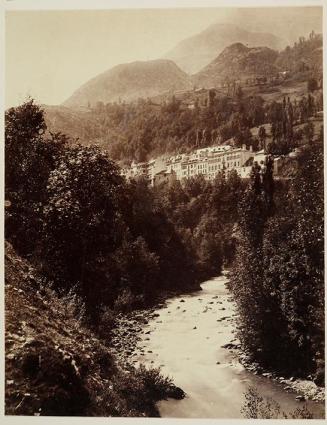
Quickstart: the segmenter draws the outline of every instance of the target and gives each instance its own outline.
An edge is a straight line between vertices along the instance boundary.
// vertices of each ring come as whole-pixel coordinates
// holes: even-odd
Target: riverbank
[[[273,372],[265,370],[256,363],[251,361],[248,355],[242,351],[240,344],[235,344],[234,340],[232,340],[223,347],[229,350],[238,360],[246,370],[255,375],[258,375],[276,382],[283,385],[283,390],[291,394],[294,394],[296,400],[300,402],[311,400],[318,403],[325,402],[325,387],[321,387],[317,385],[311,380],[294,377],[286,378]]]
[[[257,362],[251,361],[250,355],[244,350],[243,350],[239,340],[233,338],[224,347],[232,352],[233,354],[247,371],[256,375],[259,375],[283,385],[283,390],[294,395],[296,400],[300,402],[311,400],[318,403],[322,403],[325,402],[325,387],[318,386],[313,380],[300,378],[295,376],[285,377],[273,371],[262,368]],[[235,314],[232,319],[235,329],[237,322],[237,314]],[[233,301],[231,296],[230,301]]]

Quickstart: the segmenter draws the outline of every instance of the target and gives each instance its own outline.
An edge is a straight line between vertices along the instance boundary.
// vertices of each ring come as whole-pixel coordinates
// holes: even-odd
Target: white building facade
[[[157,174],[165,172],[166,177],[173,173],[175,180],[181,180],[197,176],[202,174],[206,180],[214,180],[217,175],[223,171],[228,175],[234,169],[241,178],[248,178],[250,174],[253,162],[256,161],[259,163],[264,160],[265,156],[263,152],[253,153],[251,146],[248,150],[244,144],[241,148],[234,148],[228,145],[222,146],[215,146],[196,150],[188,154],[179,154],[165,159],[162,157],[142,163],[132,163],[130,169],[124,169],[123,174],[128,178],[133,178],[139,176],[143,176],[147,178],[152,186],[153,185]]]

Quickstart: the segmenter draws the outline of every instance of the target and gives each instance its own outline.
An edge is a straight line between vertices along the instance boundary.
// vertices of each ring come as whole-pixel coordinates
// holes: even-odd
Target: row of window
[[[240,157],[240,154],[235,154],[231,155],[228,155],[226,159],[227,160],[231,160],[236,159]]]
[[[189,174],[192,175],[199,174],[205,174],[215,172],[222,170],[224,168],[224,164],[218,164],[210,166],[207,168],[205,167],[200,165],[198,169],[193,168],[189,170]],[[231,168],[240,167],[240,162],[238,161],[234,161],[234,163],[227,163],[225,167],[226,169]],[[184,170],[183,171],[183,176],[187,176],[188,173],[186,169]]]

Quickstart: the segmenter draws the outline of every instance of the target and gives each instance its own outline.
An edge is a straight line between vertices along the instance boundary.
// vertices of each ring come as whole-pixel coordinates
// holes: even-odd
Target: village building
[[[157,186],[163,184],[168,184],[176,180],[176,173],[172,171],[170,172],[169,172],[166,170],[162,170],[155,175],[152,184],[152,186]]]
[[[249,170],[241,172],[242,168],[248,162],[249,158],[253,158],[254,154],[251,147],[248,150],[244,144],[241,148],[234,148],[229,145],[222,145],[199,149],[188,155],[179,155],[172,157],[167,160],[167,171],[176,173],[176,179],[180,180],[193,177],[197,175],[203,175],[206,180],[212,180],[216,177],[218,173],[223,171],[227,174],[234,170],[241,176],[247,176]]]
[[[128,179],[142,176],[146,178],[153,187],[164,183],[168,183],[173,181],[186,179],[201,175],[207,180],[213,181],[219,173],[223,172],[227,175],[234,171],[243,179],[247,179],[250,177],[254,164],[264,168],[267,159],[267,155],[263,149],[254,153],[251,145],[248,149],[246,145],[236,148],[230,145],[219,145],[198,149],[188,154],[180,154],[166,158],[164,156],[153,159],[147,162],[137,163],[133,162],[130,168],[126,168],[122,170],[122,174]],[[296,159],[299,153],[299,149],[296,149],[285,158],[281,157],[274,158],[273,169],[274,175],[278,178],[281,169],[285,166],[285,162]]]

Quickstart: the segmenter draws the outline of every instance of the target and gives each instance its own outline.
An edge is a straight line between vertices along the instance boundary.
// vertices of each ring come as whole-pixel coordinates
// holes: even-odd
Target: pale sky
[[[214,22],[229,22],[249,30],[271,32],[291,43],[301,35],[307,36],[311,29],[321,33],[322,21],[321,8],[274,8],[248,9],[208,8],[206,9],[156,9],[88,11],[11,11],[6,13],[6,47],[5,64],[6,80],[5,84],[6,98],[6,107],[18,105],[29,95],[35,98],[38,102],[46,104],[60,104],[72,94],[74,90],[94,76],[120,63],[160,58],[180,41],[203,30]]]

